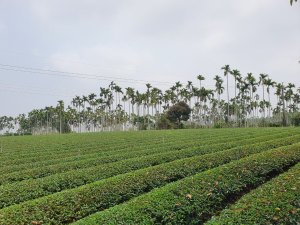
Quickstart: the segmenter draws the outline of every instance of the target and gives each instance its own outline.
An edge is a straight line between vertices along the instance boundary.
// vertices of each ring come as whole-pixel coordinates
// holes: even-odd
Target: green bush
[[[300,135],[285,138],[277,139],[278,136],[267,135],[262,137],[230,142],[218,144],[210,144],[199,147],[195,147],[150,155],[141,156],[112,163],[105,164],[83,169],[72,170],[68,172],[55,174],[42,178],[25,180],[21,182],[17,182],[0,186],[0,208],[6,207],[13,204],[52,194],[67,189],[73,188],[123,173],[127,173],[135,170],[157,165],[179,159],[217,152],[236,147],[231,151],[237,151],[240,149],[246,150],[255,146],[259,149],[278,147],[283,145],[295,143],[300,141]],[[253,142],[260,142],[260,145],[256,145],[244,146],[250,144]],[[267,140],[267,142],[262,143]]]
[[[116,150],[110,151],[101,151],[101,152],[89,155],[89,154],[79,159],[78,156],[62,159],[59,160],[59,163],[56,163],[48,165],[43,164],[32,168],[27,164],[25,164],[27,169],[21,171],[17,171],[9,173],[10,170],[6,171],[2,167],[0,170],[2,173],[0,176],[0,184],[2,185],[10,183],[29,179],[34,178],[39,178],[51,175],[57,173],[61,173],[76,169],[76,170],[81,169],[92,167],[101,164],[105,164],[136,157],[140,157],[157,153],[163,152],[167,152],[191,147],[196,148],[200,146],[205,147],[206,143],[210,145],[216,142],[211,136],[207,139],[203,138],[202,142],[197,144],[193,142],[188,143],[184,142],[167,143],[163,143],[155,145],[151,145],[147,148],[141,151],[140,148],[136,148]],[[226,141],[239,140],[239,138],[235,136],[229,139],[227,135],[225,136],[219,135],[219,141]],[[278,138],[285,133],[280,133],[275,135]],[[248,138],[252,137],[248,134]],[[258,135],[254,135],[254,137]]]
[[[291,120],[292,125],[296,126],[300,126],[300,113],[296,113],[292,115]]]
[[[172,129],[173,127],[172,123],[170,121],[165,114],[162,114],[159,119],[157,123],[157,128],[160,129]]]
[[[77,225],[84,224],[84,225],[91,224],[202,224],[229,204],[233,197],[242,193],[248,189],[255,187],[263,183],[269,176],[280,172],[285,168],[293,165],[300,161],[300,142],[295,145],[284,147],[253,155],[243,159],[212,169],[206,171],[170,184],[133,199],[123,204],[108,209],[90,216],[76,223]]]
[[[34,220],[40,221],[44,224],[50,223],[55,224],[68,223],[82,218],[97,211],[106,209],[149,191],[157,187],[160,187],[166,184],[214,167],[245,157],[249,155],[267,150],[276,147],[275,141],[270,141],[267,143],[256,144],[246,147],[240,147],[206,155],[193,157],[179,160],[139,170],[129,173],[113,177],[76,188],[64,191],[30,201],[8,207],[0,210],[0,224],[27,224]],[[272,166],[268,163],[264,162],[266,171],[270,167],[273,169],[289,165],[300,158],[300,151],[298,151],[300,144],[289,147],[280,148],[266,155],[273,161],[278,160]],[[277,151],[286,153],[280,155],[281,159],[277,159]],[[285,139],[280,141],[277,145],[285,145]],[[260,161],[260,157],[265,158],[261,156],[256,158]],[[239,167],[236,167],[237,172]]]
[[[239,201],[229,208],[222,211],[220,215],[213,218],[206,224],[208,225],[219,224],[217,225],[226,224],[297,224],[300,220],[300,163],[299,163],[287,172],[272,180],[242,197]]]

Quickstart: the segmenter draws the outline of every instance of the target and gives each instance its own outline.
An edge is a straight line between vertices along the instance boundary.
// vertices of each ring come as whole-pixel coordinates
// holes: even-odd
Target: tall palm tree
[[[146,102],[145,102],[147,106],[147,121],[148,129],[151,127],[149,127],[150,125],[150,117],[149,113],[150,103],[150,88],[152,88],[152,85],[149,83],[146,84],[147,89],[146,94]]]
[[[244,121],[245,128],[247,125],[247,102],[249,101],[249,97],[248,95],[250,87],[248,86],[250,86],[246,79],[241,79],[238,84],[239,92],[239,96],[241,103],[241,113],[240,111],[241,117],[240,116],[241,121],[240,122]]]
[[[295,108],[294,112],[299,110],[300,99],[300,95],[297,93],[295,93],[293,97],[293,103],[295,106]]]
[[[131,120],[131,113],[130,109],[131,108],[132,108],[132,114],[134,114],[134,110],[135,96],[135,92],[133,88],[129,87],[128,87],[124,90],[126,90],[126,94],[128,101],[128,106],[129,116],[129,120]],[[130,104],[131,104],[131,106],[130,108]]]
[[[202,81],[206,80],[204,79],[206,78],[202,75],[198,75],[197,78],[199,81],[199,90],[201,93],[202,85]],[[199,115],[201,118],[201,113],[202,103],[201,98],[199,98],[199,104],[200,112],[199,110],[200,115]],[[199,94],[201,95],[200,92]]]
[[[290,0],[290,5],[291,5],[295,2],[297,2],[297,0]]]
[[[72,102],[73,106],[77,108],[78,120],[78,133],[82,132],[81,131],[81,108],[83,101],[84,100],[79,97],[81,96],[75,96],[75,98],[73,98]]]
[[[62,119],[64,111],[64,102],[63,100],[59,100],[58,103],[58,108],[57,106],[59,113],[59,132],[61,135],[62,131]]]
[[[263,106],[262,104],[263,108],[262,107],[263,114],[263,118],[265,118],[265,105],[264,107],[265,101],[265,88],[266,80],[268,77],[268,75],[267,74],[263,74],[263,73],[259,75],[259,84],[262,85],[263,93]]]
[[[176,97],[178,103],[181,99],[180,93],[180,89],[181,89],[183,85],[179,82],[179,81],[175,83]]]
[[[289,83],[288,84],[286,88],[287,88],[285,95],[285,98],[288,105],[286,106],[289,108],[291,108],[292,100],[294,95],[294,91],[293,89],[295,88],[295,84]],[[290,109],[289,111],[291,111]]]
[[[236,119],[236,123],[238,119],[237,112],[237,103],[236,105],[237,97],[237,83],[241,78],[241,74],[239,70],[235,69],[231,71],[232,76],[234,77],[235,85],[235,91],[234,106],[234,112]]]
[[[206,79],[205,78],[203,75],[198,75],[197,78],[199,80],[200,86],[200,90],[202,86],[202,83],[201,82]]]
[[[229,78],[228,76],[231,72],[231,70],[229,65],[226,65],[224,66],[220,69],[224,70],[224,75],[227,79],[227,89],[226,87],[227,95],[227,122],[229,119]]]
[[[268,107],[269,105],[268,110],[268,116],[270,119],[271,115],[270,113],[271,111],[271,107],[270,92],[270,88],[275,86],[276,84],[276,82],[275,81],[271,81],[273,80],[269,78],[267,79],[266,79],[264,84],[267,86],[268,100],[268,104],[269,102]]]
[[[193,94],[193,85],[192,81],[188,81],[187,85],[186,86],[186,87],[189,92],[189,107],[192,109],[192,104]],[[191,112],[190,120],[190,124],[192,122],[193,114],[193,109]]]
[[[250,96],[250,108],[252,115],[252,120],[254,117],[254,112],[253,103],[251,103],[255,101],[254,98],[254,93],[256,92],[257,88],[256,86],[257,84],[256,80],[252,73],[248,73],[246,78],[246,82],[247,81],[249,85],[250,94],[249,98]]]
[[[222,92],[223,94],[224,88],[222,85],[223,85],[223,81],[220,76],[216,75],[214,78],[215,82],[216,80],[215,86],[215,90],[217,94],[218,98],[218,113],[220,118],[221,114],[220,116],[221,113],[220,109],[221,101],[221,97],[220,99]]]

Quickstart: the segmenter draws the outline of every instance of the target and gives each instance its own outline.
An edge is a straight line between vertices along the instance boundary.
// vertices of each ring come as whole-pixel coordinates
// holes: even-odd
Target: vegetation
[[[297,0],[290,0],[290,2],[291,6],[294,2],[297,2]]]
[[[181,101],[170,107],[166,113],[167,117],[167,119],[171,122],[172,122],[175,127],[182,127],[182,121],[186,121],[189,119],[191,111],[190,107],[185,103],[186,102]]]
[[[106,88],[100,86],[100,92],[82,96],[75,96],[70,104],[66,107],[64,102],[60,100],[57,105],[33,110],[27,114],[21,114],[15,118],[6,116],[0,117],[0,132],[7,134],[13,133],[18,134],[44,134],[55,133],[109,131],[114,130],[130,130],[163,129],[190,127],[246,127],[269,126],[281,126],[292,125],[291,120],[294,114],[299,112],[300,100],[300,88],[296,88],[292,83],[285,84],[273,81],[267,74],[260,74],[256,78],[252,73],[248,73],[243,77],[238,69],[232,69],[228,64],[221,68],[226,81],[226,89],[222,77],[218,75],[214,76],[215,88],[211,89],[206,87],[203,83],[206,77],[198,74],[199,86],[189,81],[185,85],[179,82],[164,91],[146,83],[146,91],[143,93],[130,87],[124,89],[113,82]],[[229,77],[234,80],[234,96],[230,91]],[[277,98],[276,102],[272,101],[273,95]]]
[[[124,132],[55,135],[44,136],[1,137],[2,147],[0,171],[0,224],[66,224],[78,221],[83,224],[103,224],[114,223],[118,224],[157,223],[189,223],[206,221],[221,211],[237,197],[258,186],[268,179],[277,175],[300,161],[300,141],[299,128],[251,128],[245,129],[168,130],[164,131]],[[195,211],[201,213],[196,216]]]
[[[293,84],[274,81],[267,73],[255,74],[249,72],[244,74],[227,64],[219,68],[221,72],[213,77],[213,85],[209,85],[204,74],[197,75],[197,84],[190,81],[183,83],[179,81],[164,89],[160,89],[149,83],[145,83],[144,90],[139,90],[132,87],[121,87],[113,81],[96,92],[81,96],[74,96],[70,102],[58,101],[54,105],[32,110],[14,117],[6,115],[0,115],[0,225],[16,224],[27,225],[73,224],[77,225],[108,224],[266,224],[300,224],[300,88]],[[93,75],[23,67],[3,64],[2,70],[101,80],[111,78]],[[121,81],[144,83],[140,80],[114,78]],[[285,4],[293,5],[298,0],[291,0]],[[227,128],[225,129],[190,129],[192,128]],[[107,131],[129,131],[127,132],[105,132]],[[130,132],[138,130],[142,132]]]
[[[300,162],[298,164],[289,170],[289,171],[270,181],[241,198],[237,203],[230,208],[223,211],[220,216],[214,218],[207,224],[243,224],[247,223],[256,224],[297,224],[300,220],[299,206],[300,196]]]
[[[272,150],[251,156],[205,172],[197,174],[177,182],[172,183],[160,189],[156,189],[149,193],[136,198],[126,203],[101,212],[79,222],[76,224],[152,224],[156,223],[161,224],[200,224],[206,221],[229,203],[232,196],[240,194],[250,188],[254,188],[263,182],[272,174],[276,174],[286,167],[292,166],[300,160],[299,143],[290,146]]]

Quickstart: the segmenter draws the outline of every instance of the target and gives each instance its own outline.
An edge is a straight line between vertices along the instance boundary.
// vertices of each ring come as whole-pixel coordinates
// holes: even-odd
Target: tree
[[[229,119],[229,78],[228,76],[231,72],[230,66],[228,65],[226,65],[220,69],[224,70],[224,76],[227,77],[227,89],[226,87],[227,95],[227,122]]]
[[[147,90],[146,95],[146,100],[145,102],[147,106],[147,120],[148,128],[149,130],[150,120],[149,110],[150,98],[150,88],[152,88],[151,84],[149,83],[147,83],[146,86]]]
[[[236,105],[237,97],[237,83],[241,78],[241,74],[239,70],[235,69],[231,71],[232,76],[234,77],[235,83],[235,91],[234,106],[234,112],[236,119],[236,123],[238,118],[237,115],[237,103]]]
[[[216,81],[215,86],[215,91],[217,92],[218,100],[218,113],[220,118],[221,110],[221,106],[220,108],[221,102],[221,101],[220,97],[224,90],[224,87],[222,86],[223,84],[223,79],[221,79],[221,77],[217,75],[216,75],[214,79]]]
[[[259,84],[262,85],[263,93],[262,109],[263,111],[263,118],[265,118],[265,91],[264,87],[265,89],[266,80],[268,76],[267,74],[260,74],[259,80]]]
[[[99,98],[93,93],[89,95],[75,96],[72,101],[71,106],[65,105],[61,100],[56,107],[50,106],[40,109],[34,109],[28,113],[15,118],[6,116],[0,117],[0,129],[1,133],[13,132],[39,134],[46,134],[59,131],[61,133],[67,132],[69,128],[74,132],[77,128],[80,133],[83,124],[89,131],[96,131],[100,126],[102,131],[119,129],[122,124],[125,131],[125,124],[129,124],[131,128],[138,129],[157,128],[157,127],[164,128],[169,127],[167,113],[171,116],[176,127],[180,127],[181,123],[184,119],[184,114],[177,118],[173,108],[180,108],[179,102],[187,103],[192,113],[189,117],[194,119],[195,125],[212,126],[225,119],[227,121],[230,115],[236,115],[236,126],[248,126],[250,121],[253,121],[252,125],[258,125],[256,118],[266,118],[265,111],[268,108],[268,116],[270,119],[272,106],[270,100],[271,96],[270,89],[274,86],[275,82],[270,79],[267,74],[260,74],[259,81],[249,72],[244,78],[237,69],[231,70],[228,64],[221,68],[224,70],[224,75],[227,79],[227,100],[220,96],[225,92],[223,79],[219,76],[214,77],[215,85],[215,90],[209,90],[201,83],[205,78],[201,75],[196,76],[201,86],[195,87],[190,80],[184,86],[179,82],[177,82],[163,92],[150,84],[146,85],[147,91],[141,92],[130,87],[126,88],[124,94],[121,88],[115,82],[111,82],[108,87],[104,88],[100,87],[100,96]],[[285,125],[290,122],[293,114],[299,112],[300,104],[300,88],[296,89],[295,85],[290,83],[286,86],[278,82],[274,93],[277,97],[277,106],[273,108],[273,117],[282,118],[282,124]],[[234,81],[234,98],[229,99],[229,76],[233,75]],[[258,85],[262,86],[262,101],[257,93]],[[248,120],[251,115],[252,120]],[[268,96],[265,96],[267,90]],[[121,99],[123,103],[121,106]]]
[[[64,104],[63,100],[60,100],[59,99],[57,108],[59,112],[59,122],[60,120],[59,125],[59,132],[61,135],[62,131],[62,118],[64,110]]]
[[[246,82],[247,81],[249,85],[250,94],[249,98],[250,96],[250,102],[249,100],[250,104],[249,105],[250,113],[252,113],[252,121],[254,117],[254,111],[253,102],[255,102],[254,96],[254,92],[255,93],[257,89],[256,87],[257,83],[255,78],[252,73],[248,73],[246,78]]]
[[[270,95],[270,88],[275,86],[276,84],[277,83],[273,81],[269,78],[265,80],[265,85],[267,86],[268,100],[268,115],[269,119],[271,116],[270,111],[271,113],[271,107],[270,109],[271,104]]]
[[[297,0],[290,0],[290,3],[292,6],[293,2],[297,2]]]
[[[200,86],[200,90],[202,86],[202,81],[206,79],[205,78],[203,75],[198,75],[197,78],[199,80]]]
[[[181,126],[181,121],[186,121],[189,119],[191,111],[191,109],[188,105],[188,104],[182,101],[181,101],[170,107],[170,108],[167,112],[167,119],[173,123],[177,128],[180,128]]]

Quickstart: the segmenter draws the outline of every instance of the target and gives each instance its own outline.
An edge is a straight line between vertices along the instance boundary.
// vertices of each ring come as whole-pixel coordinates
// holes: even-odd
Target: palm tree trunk
[[[227,74],[227,120],[229,123],[229,77]]]
[[[264,106],[265,102],[265,98],[264,89],[264,84],[263,87],[263,118],[265,118],[265,104]]]

